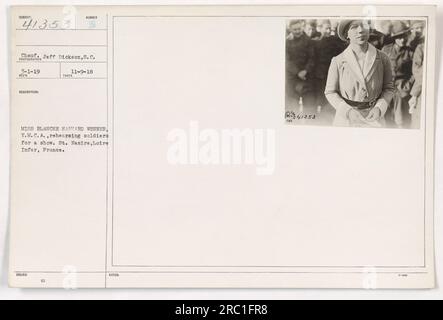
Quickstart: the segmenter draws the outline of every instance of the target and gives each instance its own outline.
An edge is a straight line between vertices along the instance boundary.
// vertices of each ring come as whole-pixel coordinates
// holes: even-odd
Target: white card
[[[434,287],[433,237],[435,6],[252,6],[124,7],[96,6],[56,7],[19,6],[11,8],[11,228],[10,285],[16,287],[149,287],[430,288]],[[393,27],[383,36],[385,23]]]

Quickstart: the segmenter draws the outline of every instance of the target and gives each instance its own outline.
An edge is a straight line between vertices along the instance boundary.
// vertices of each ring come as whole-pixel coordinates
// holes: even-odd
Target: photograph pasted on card
[[[286,96],[285,117],[287,124],[304,125],[338,126],[415,129],[420,128],[421,110],[421,93],[423,78],[423,66],[426,31],[426,20],[360,19],[323,19],[292,19],[287,21],[286,36]]]

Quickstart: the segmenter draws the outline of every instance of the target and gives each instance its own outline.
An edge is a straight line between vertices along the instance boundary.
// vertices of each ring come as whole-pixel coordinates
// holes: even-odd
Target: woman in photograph
[[[332,59],[329,69],[325,91],[326,98],[336,110],[334,125],[339,126],[380,127],[385,126],[384,115],[394,94],[394,89],[391,64],[387,56],[368,42],[369,38],[369,25],[363,20],[341,20],[338,26],[337,33],[342,40],[350,42],[348,46],[343,52]]]

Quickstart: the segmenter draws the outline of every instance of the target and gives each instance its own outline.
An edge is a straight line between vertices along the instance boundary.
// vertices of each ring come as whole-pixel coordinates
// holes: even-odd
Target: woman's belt
[[[377,99],[375,99],[371,101],[362,102],[349,100],[345,98],[342,99],[350,106],[356,109],[361,110],[372,108],[376,103]]]

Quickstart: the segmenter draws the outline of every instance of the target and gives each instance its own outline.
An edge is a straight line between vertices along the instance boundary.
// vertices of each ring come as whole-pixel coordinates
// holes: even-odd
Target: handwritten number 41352
[[[71,21],[70,19],[66,19],[62,21],[56,20],[51,20],[45,19],[41,20],[35,19],[28,19],[23,22],[22,28],[26,30],[35,29],[42,29],[40,30],[49,29],[69,29],[71,26]]]

